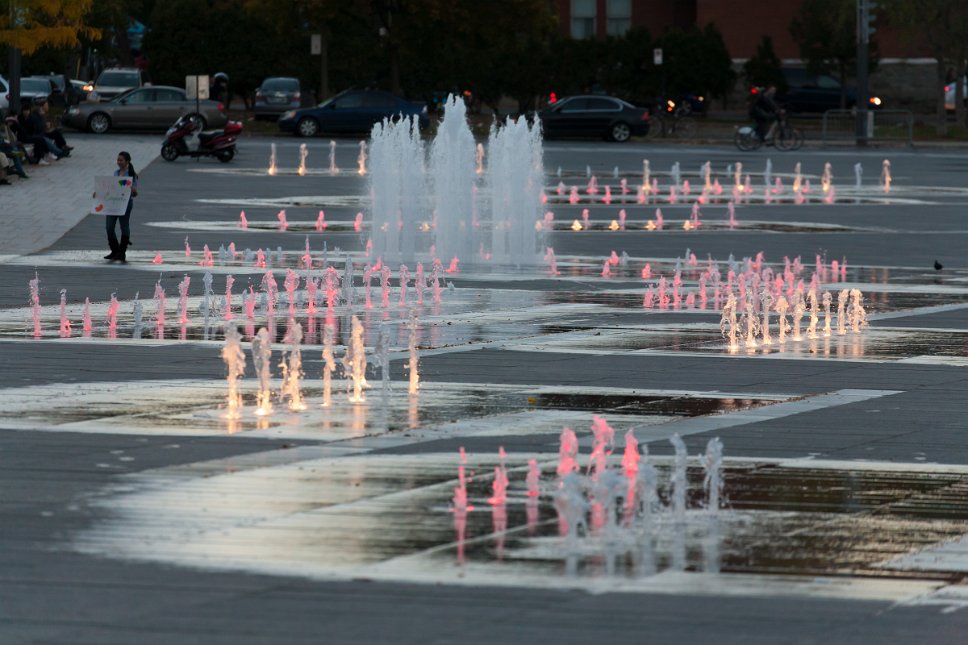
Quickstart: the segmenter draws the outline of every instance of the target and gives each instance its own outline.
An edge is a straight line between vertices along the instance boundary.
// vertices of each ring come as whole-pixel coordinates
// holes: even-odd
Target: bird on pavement
[[[935,260],[934,263],[934,270],[939,271],[943,269],[943,266],[939,261]]]

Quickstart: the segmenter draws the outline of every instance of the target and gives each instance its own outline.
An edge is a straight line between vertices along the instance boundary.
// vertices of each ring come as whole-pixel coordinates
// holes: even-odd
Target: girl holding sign
[[[133,198],[137,196],[138,175],[131,163],[131,157],[129,153],[121,150],[118,154],[117,161],[118,169],[114,171],[114,176],[132,177],[131,198],[128,202],[124,216],[117,216],[109,215],[105,217],[105,222],[108,241],[111,252],[104,257],[108,260],[126,262],[126,249],[130,242],[130,229],[129,225],[133,202]],[[115,228],[117,223],[120,223],[121,236],[120,243],[116,237]]]

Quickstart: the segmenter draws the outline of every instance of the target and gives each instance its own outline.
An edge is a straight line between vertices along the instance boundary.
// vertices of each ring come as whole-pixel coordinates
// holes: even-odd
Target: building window
[[[596,0],[571,0],[571,37],[577,39],[595,38],[596,26]]]
[[[626,33],[631,27],[631,0],[607,0],[607,22],[606,24],[607,34],[613,36],[620,36]]]

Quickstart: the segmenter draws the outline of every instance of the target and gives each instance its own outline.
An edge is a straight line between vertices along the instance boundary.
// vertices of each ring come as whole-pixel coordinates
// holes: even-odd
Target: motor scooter
[[[191,115],[183,115],[166,131],[166,138],[162,146],[161,157],[167,161],[174,161],[180,156],[197,157],[215,156],[220,162],[227,163],[233,159],[236,151],[236,141],[243,128],[241,122],[229,121],[222,130],[203,132],[200,121]]]

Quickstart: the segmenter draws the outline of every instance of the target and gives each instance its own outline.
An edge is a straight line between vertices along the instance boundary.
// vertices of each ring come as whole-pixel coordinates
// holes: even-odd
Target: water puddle
[[[468,513],[451,511],[457,455],[370,455],[309,459],[268,467],[225,463],[222,468],[194,478],[183,472],[154,471],[127,479],[122,492],[99,497],[101,523],[76,539],[77,549],[110,556],[318,578],[339,577],[424,582],[493,584],[532,587],[587,588],[591,585],[636,582],[630,590],[648,590],[651,579],[663,585],[669,572],[704,573],[703,585],[733,584],[735,593],[763,593],[743,590],[750,576],[762,576],[759,586],[820,596],[842,593],[843,589],[818,583],[826,576],[863,585],[867,579],[956,583],[964,574],[953,565],[919,566],[911,557],[900,563],[897,556],[916,553],[968,534],[968,471],[825,463],[744,461],[724,463],[721,508],[714,514],[705,507],[704,470],[693,462],[686,468],[686,509],[681,523],[673,518],[672,464],[669,458],[653,457],[657,480],[655,504],[647,524],[624,522],[623,497],[618,498],[616,524],[598,524],[593,510],[586,525],[571,539],[554,505],[557,483],[553,464],[542,465],[538,497],[528,497],[526,454],[507,455],[509,486],[506,504],[488,504],[497,456],[468,455]],[[156,520],[148,527],[141,519],[147,513]],[[905,587],[907,595],[920,588]]]

